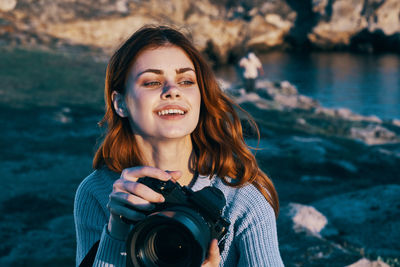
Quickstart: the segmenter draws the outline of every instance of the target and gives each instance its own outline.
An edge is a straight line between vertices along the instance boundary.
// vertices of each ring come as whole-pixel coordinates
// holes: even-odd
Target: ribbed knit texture
[[[229,267],[234,266],[247,267],[261,266],[283,266],[279,251],[277,236],[275,216],[273,209],[260,192],[252,184],[238,189],[227,186],[218,178],[209,179],[208,177],[200,176],[191,189],[196,191],[210,185],[220,189],[224,193],[227,204],[223,211],[223,216],[231,223],[225,238],[225,247],[221,254],[221,266]],[[125,242],[114,239],[107,233],[107,225],[110,213],[106,207],[112,188],[113,183],[120,175],[105,169],[95,171],[83,180],[78,189],[75,197],[74,214],[77,238],[77,248],[76,261],[77,267],[95,242],[100,239],[99,247],[95,261],[94,266],[126,266],[126,249]]]

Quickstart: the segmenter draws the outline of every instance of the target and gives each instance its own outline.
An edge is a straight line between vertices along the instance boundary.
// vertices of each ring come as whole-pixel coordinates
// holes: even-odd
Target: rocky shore
[[[0,0],[0,44],[5,45],[39,46],[73,50],[89,47],[103,51],[111,51],[141,25],[151,23],[164,23],[184,28],[191,33],[197,46],[216,64],[232,63],[249,48],[259,51],[266,51],[274,49],[289,50],[349,50],[361,52],[400,52],[400,2],[396,0],[345,0],[319,1],[315,0],[305,1],[288,0],[266,1],[247,1],[223,0],[215,1],[173,0],[169,1],[155,0],[146,1],[138,0],[104,0],[100,2],[91,0]]]
[[[385,121],[375,117],[365,117],[344,109],[326,109],[316,101],[298,93],[295,86],[287,81],[273,83],[267,80],[258,81],[255,93],[245,93],[240,84],[231,84],[227,81],[219,80],[225,91],[253,116],[259,126],[261,133],[259,148],[254,151],[262,168],[273,180],[280,196],[281,212],[277,222],[281,253],[286,266],[399,266],[400,212],[400,124],[398,120]],[[0,65],[3,70],[11,64],[14,71],[0,72],[1,79],[0,120],[3,127],[0,142],[2,149],[0,167],[2,178],[2,190],[0,196],[0,266],[74,266],[75,238],[72,213],[75,190],[82,179],[91,172],[91,161],[100,133],[96,123],[101,119],[103,103],[102,96],[104,63],[96,62],[87,57],[74,57],[43,52],[2,50]],[[257,147],[257,141],[250,128],[246,127],[246,139],[250,146]],[[18,75],[22,70],[25,75],[22,81]]]
[[[261,129],[261,140],[256,155],[263,168],[273,179],[280,194],[281,212],[278,222],[280,244],[282,255],[287,266],[345,266],[356,263],[350,266],[399,266],[400,247],[397,241],[400,237],[399,225],[400,211],[400,127],[398,120],[384,121],[374,116],[367,117],[356,114],[346,109],[328,109],[320,106],[318,102],[303,95],[298,94],[296,88],[288,82],[272,83],[268,81],[259,81],[256,93],[245,94],[243,89],[230,87],[226,91],[234,97],[238,103],[252,114]]]

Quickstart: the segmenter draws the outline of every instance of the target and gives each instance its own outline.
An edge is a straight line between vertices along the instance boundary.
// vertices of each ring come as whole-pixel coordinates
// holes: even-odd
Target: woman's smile
[[[156,110],[155,112],[161,119],[168,120],[178,120],[183,119],[188,112],[189,111],[185,108],[179,105],[166,105],[161,108]]]

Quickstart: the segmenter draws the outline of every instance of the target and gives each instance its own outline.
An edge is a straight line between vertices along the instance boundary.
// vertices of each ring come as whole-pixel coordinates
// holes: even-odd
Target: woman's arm
[[[256,195],[252,194],[247,195],[248,201],[248,205],[240,223],[236,237],[236,245],[240,254],[239,258],[238,265],[242,267],[249,266],[269,267],[284,266],[280,254],[278,244],[276,224],[275,214],[273,209],[263,196],[258,191]]]
[[[106,210],[102,203],[95,196],[108,195],[106,190],[107,186],[102,186],[97,183],[93,183],[93,179],[88,179],[84,180],[78,189],[75,197],[74,214],[77,241],[76,266],[80,264],[95,242],[100,241],[95,260],[93,266],[125,266],[126,255],[125,251],[126,249],[125,242],[111,237],[107,231],[108,214],[106,214]]]

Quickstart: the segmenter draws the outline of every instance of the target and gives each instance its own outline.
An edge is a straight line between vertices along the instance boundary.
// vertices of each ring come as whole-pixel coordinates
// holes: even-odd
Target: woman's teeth
[[[159,116],[171,114],[177,114],[184,115],[185,113],[184,111],[176,109],[170,109],[168,110],[163,110],[158,112],[158,114]]]

